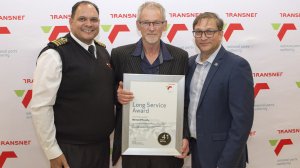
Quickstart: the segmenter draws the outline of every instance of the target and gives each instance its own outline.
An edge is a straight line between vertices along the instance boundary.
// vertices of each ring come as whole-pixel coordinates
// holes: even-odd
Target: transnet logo
[[[296,82],[297,87],[300,88],[300,81],[298,82]]]
[[[17,158],[17,156],[14,151],[3,151],[0,156],[0,168],[2,168],[6,160],[6,159],[11,158]]]
[[[239,30],[244,30],[243,26],[239,23],[230,23],[228,26],[228,27],[227,26],[227,24],[225,24],[223,29],[225,29],[227,30],[224,32],[224,37],[226,41],[230,41],[229,40],[233,32]],[[228,29],[226,29],[226,26],[227,28]]]
[[[166,88],[169,92],[173,92],[174,88],[174,84],[168,84],[166,87]]]
[[[281,25],[280,23],[273,23],[272,26],[274,30],[279,30],[277,36],[280,41],[282,41],[282,40],[285,35],[287,31],[293,30],[297,30],[295,25],[292,23],[285,23]]]
[[[31,100],[32,96],[32,90],[15,90],[15,94],[19,97],[22,98],[22,103],[25,108],[27,108]]]
[[[66,26],[42,26],[41,28],[44,33],[50,33],[50,35],[48,39],[50,41],[56,40],[58,38],[60,33],[67,33],[69,32],[69,28]]]
[[[8,28],[6,27],[0,27],[0,34],[11,34]]]
[[[122,32],[128,32],[130,31],[127,25],[101,25],[101,29],[102,28],[104,32],[108,32],[110,31],[108,38],[111,43],[112,45],[115,40],[118,34]]]
[[[170,27],[170,30],[167,36],[168,39],[170,43],[172,42],[177,33],[177,32],[182,31],[187,31],[188,29],[186,25],[184,24],[174,24],[172,25],[168,24],[167,31]]]
[[[263,90],[270,89],[267,83],[256,83],[254,89],[254,97],[256,97],[261,90]]]
[[[293,143],[291,139],[281,139],[279,140],[269,140],[269,143],[272,144],[270,145],[275,147],[274,151],[277,156],[278,156],[284,146],[288,145],[292,145]]]

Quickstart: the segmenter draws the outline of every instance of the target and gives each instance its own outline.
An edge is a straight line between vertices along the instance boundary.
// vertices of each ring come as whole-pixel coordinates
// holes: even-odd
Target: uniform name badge
[[[174,156],[181,155],[180,151],[182,142],[184,101],[184,93],[185,75],[164,75],[142,74],[128,74],[124,73],[123,83],[124,89],[133,92],[135,98],[129,104],[123,105],[122,132],[122,155],[151,155]]]

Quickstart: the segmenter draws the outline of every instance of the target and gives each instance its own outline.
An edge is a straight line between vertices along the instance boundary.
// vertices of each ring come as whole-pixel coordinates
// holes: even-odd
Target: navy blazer
[[[216,168],[217,166],[221,168],[241,168],[246,166],[247,156],[247,148],[246,143],[253,123],[254,111],[254,95],[252,71],[248,62],[243,58],[228,51],[222,46],[212,64],[205,81],[203,87],[200,97],[196,114],[196,127],[198,154],[198,159],[200,162],[202,168]],[[188,110],[189,98],[189,90],[191,82],[196,66],[195,60],[198,55],[196,55],[189,58],[189,70],[186,79],[186,95],[185,110]]]
[[[142,74],[141,63],[142,60],[141,57],[134,56],[132,55],[135,50],[137,46],[137,43],[131,44],[112,49],[111,54],[112,65],[115,72],[115,78],[116,82],[123,81],[123,73],[131,73]],[[159,74],[174,75],[185,75],[187,72],[188,56],[187,52],[177,47],[167,44],[165,44],[168,51],[171,55],[173,59],[166,61],[159,65]],[[113,166],[117,163],[121,155],[122,120],[122,108],[121,104],[117,104],[116,109],[116,124],[115,129],[113,149],[112,158]],[[185,138],[189,138],[189,132],[187,118],[187,113],[185,113],[184,119],[185,119],[184,123],[183,136]]]

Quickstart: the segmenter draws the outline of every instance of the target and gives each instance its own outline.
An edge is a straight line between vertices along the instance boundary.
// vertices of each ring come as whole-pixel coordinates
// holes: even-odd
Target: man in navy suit
[[[254,99],[253,80],[251,68],[248,62],[243,58],[225,50],[221,43],[223,36],[223,21],[215,13],[205,12],[196,17],[193,23],[193,34],[195,38],[195,42],[200,51],[197,55],[190,57],[189,62],[189,70],[186,79],[186,95],[185,110],[188,110],[188,117],[191,136],[190,144],[192,156],[192,168],[245,168],[248,160],[246,143],[253,123],[254,109]]]

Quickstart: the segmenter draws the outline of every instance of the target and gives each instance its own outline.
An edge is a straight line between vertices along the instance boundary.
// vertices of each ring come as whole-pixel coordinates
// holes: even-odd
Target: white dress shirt
[[[56,95],[60,85],[62,77],[62,62],[59,54],[56,50],[52,49],[48,49],[39,56],[33,78],[32,99],[30,104],[32,116],[33,123],[36,130],[37,136],[44,151],[48,160],[56,158],[62,154],[62,152],[59,146],[55,137],[56,133],[56,129],[54,123],[54,115],[53,106],[56,100]],[[88,50],[89,45],[82,42],[78,39],[70,32],[72,38],[77,42],[84,48]],[[94,41],[91,45],[95,46]],[[95,54],[96,57],[96,51]]]

